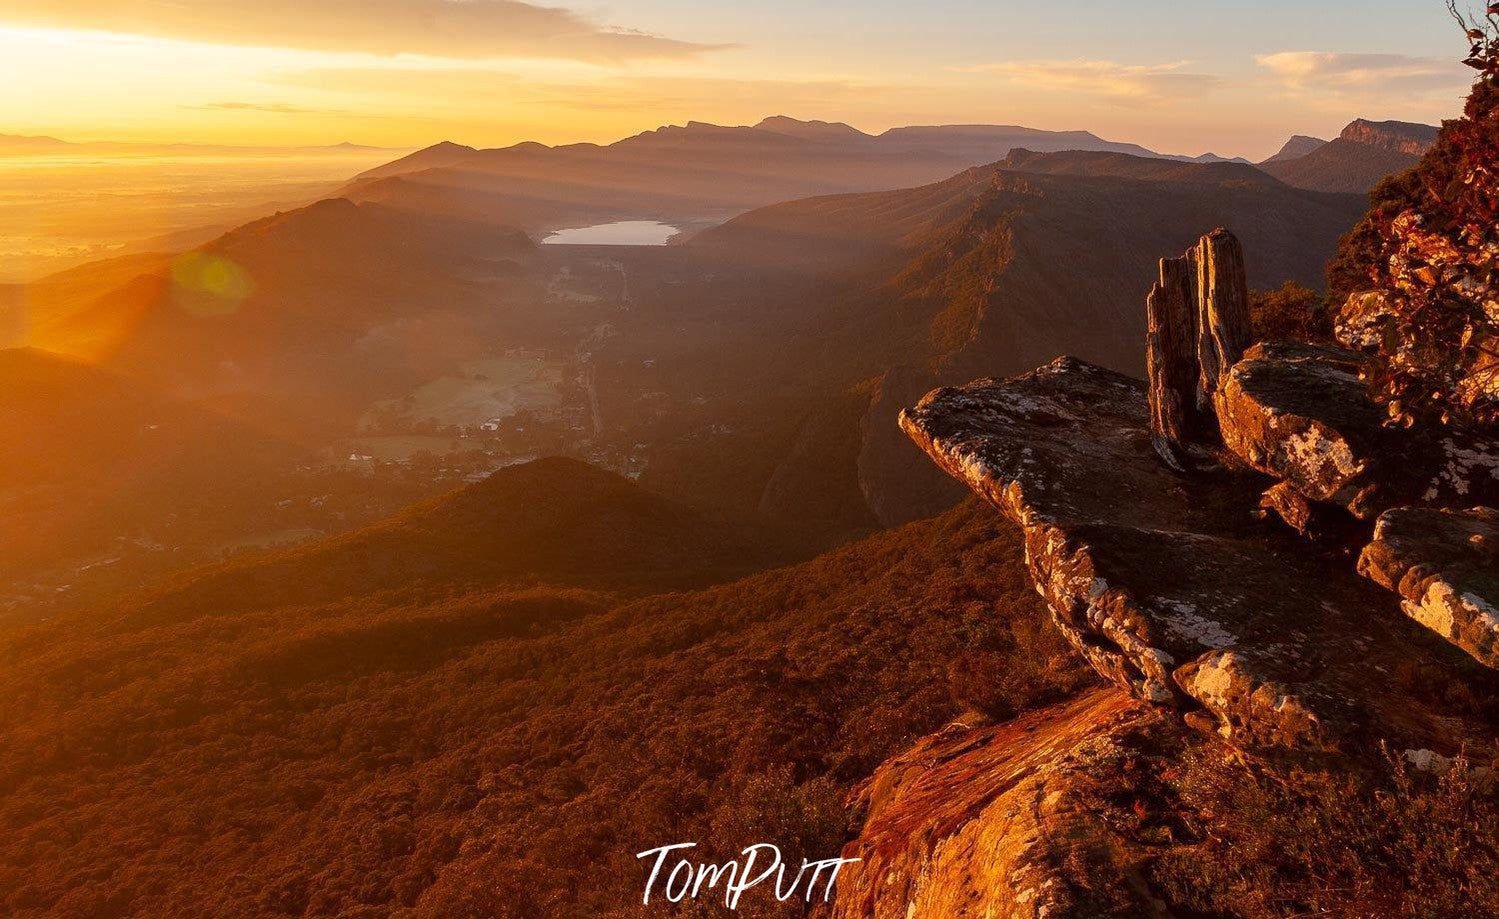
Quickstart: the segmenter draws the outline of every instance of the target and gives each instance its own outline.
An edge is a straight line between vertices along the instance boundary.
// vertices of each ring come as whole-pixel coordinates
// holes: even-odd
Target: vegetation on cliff
[[[1472,22],[1449,5],[1471,44],[1468,64],[1480,72],[1460,118],[1445,123],[1434,146],[1415,168],[1386,180],[1372,191],[1370,213],[1345,237],[1329,270],[1330,293],[1343,298],[1371,288],[1383,294],[1377,331],[1370,342],[1379,367],[1374,384],[1397,416],[1426,416],[1483,426],[1499,423],[1499,317],[1495,289],[1499,260],[1499,57],[1499,13]]]

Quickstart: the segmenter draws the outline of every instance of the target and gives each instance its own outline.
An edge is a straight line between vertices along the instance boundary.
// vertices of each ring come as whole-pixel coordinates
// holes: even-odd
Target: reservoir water
[[[656,221],[644,220],[630,220],[559,230],[542,239],[542,244],[559,245],[615,245],[658,246],[665,245],[670,238],[678,232],[677,227]]]

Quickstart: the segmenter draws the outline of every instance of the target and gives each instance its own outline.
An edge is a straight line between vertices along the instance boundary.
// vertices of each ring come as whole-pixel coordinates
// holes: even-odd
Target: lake
[[[677,227],[656,221],[641,220],[613,222],[585,227],[565,229],[554,232],[543,239],[542,244],[561,245],[617,245],[662,246],[679,231]]]

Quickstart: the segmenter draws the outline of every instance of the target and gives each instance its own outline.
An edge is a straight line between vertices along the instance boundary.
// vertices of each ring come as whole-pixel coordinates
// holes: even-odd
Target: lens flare
[[[173,299],[178,308],[196,316],[220,316],[232,314],[253,290],[253,284],[249,275],[240,265],[220,255],[204,252],[192,252],[175,259],[172,267]]]

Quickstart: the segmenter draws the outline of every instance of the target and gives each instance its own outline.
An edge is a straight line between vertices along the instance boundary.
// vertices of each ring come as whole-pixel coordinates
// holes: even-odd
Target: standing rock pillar
[[[1222,227],[1205,236],[1181,257],[1161,259],[1158,279],[1147,298],[1147,366],[1154,447],[1168,465],[1181,471],[1188,467],[1187,448],[1194,443],[1213,444],[1218,438],[1213,396],[1222,378],[1252,342],[1246,274],[1241,244]]]
[[[1248,299],[1247,279],[1242,246],[1226,229],[1220,228],[1201,238],[1196,248],[1198,287],[1198,359],[1200,367],[1200,383],[1198,389],[1198,405],[1211,414],[1213,397],[1222,378],[1253,342]]]
[[[1162,259],[1159,264],[1159,279],[1147,297],[1147,363],[1152,430],[1155,449],[1168,464],[1179,470],[1185,470],[1185,446],[1193,439],[1192,433],[1198,426],[1196,396],[1199,374],[1196,327],[1196,270],[1191,258]]]

